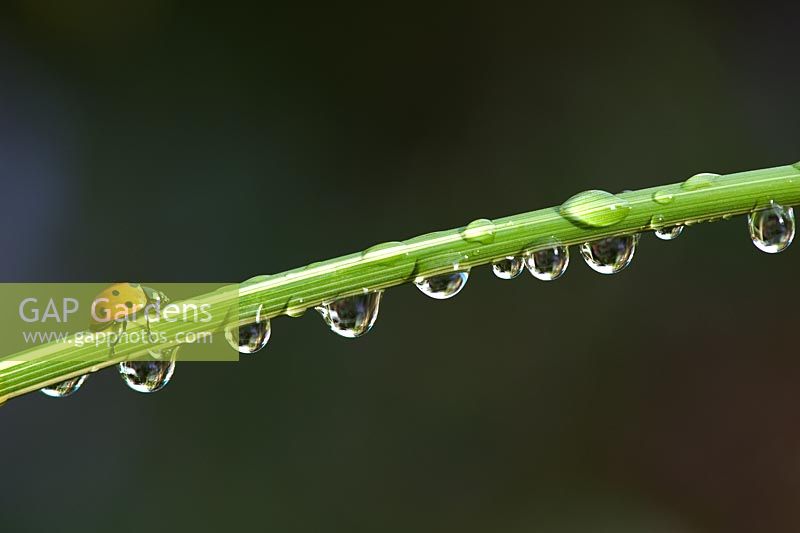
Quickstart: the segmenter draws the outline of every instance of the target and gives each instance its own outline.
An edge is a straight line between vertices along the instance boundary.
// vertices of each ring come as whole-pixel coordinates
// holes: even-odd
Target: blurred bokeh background
[[[585,188],[623,190],[674,182],[700,171],[725,173],[796,162],[799,158],[797,5],[762,7],[745,3],[653,2],[587,6],[554,3],[513,7],[487,3],[401,4],[315,9],[139,0],[127,3],[50,1],[7,2],[0,18],[0,271],[4,281],[236,281],[363,249],[372,244],[552,205]],[[163,392],[147,396],[128,390],[113,370],[93,375],[76,396],[59,401],[34,393],[0,408],[0,531],[262,530],[288,532],[739,532],[800,530],[800,364],[796,339],[799,249],[768,257],[749,242],[743,218],[693,227],[672,243],[644,235],[632,266],[617,276],[596,275],[575,256],[566,277],[549,285],[527,275],[512,282],[496,280],[488,269],[475,270],[466,289],[452,301],[434,301],[408,285],[387,292],[376,328],[361,340],[342,339],[329,332],[316,314],[273,320],[273,337],[265,351],[237,364],[186,363]]]

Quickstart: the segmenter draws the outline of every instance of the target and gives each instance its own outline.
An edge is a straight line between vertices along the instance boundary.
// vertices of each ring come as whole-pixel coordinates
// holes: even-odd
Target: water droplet
[[[684,229],[684,225],[676,225],[670,227],[660,228],[654,231],[656,237],[662,240],[672,240],[680,236]]]
[[[649,225],[650,228],[656,229],[660,228],[664,226],[664,216],[661,214],[656,214],[651,217]]]
[[[727,214],[722,215],[722,219],[726,221],[731,219],[733,216],[733,215],[729,213],[725,213]]]
[[[627,216],[630,209],[629,203],[625,200],[605,191],[597,190],[590,190],[576,194],[564,202],[560,208],[560,214],[575,224],[591,227],[607,227],[620,222]]]
[[[125,361],[118,364],[118,369],[121,376],[128,387],[137,392],[148,393],[159,391],[167,385],[173,376],[178,346],[162,350],[168,360],[145,360]]]
[[[630,263],[634,255],[636,246],[639,238],[638,234],[630,235],[609,237],[600,240],[582,244],[580,248],[581,253],[587,265],[597,272],[604,274],[614,274],[626,268]]]
[[[681,188],[690,191],[698,190],[704,188],[711,186],[720,176],[719,174],[709,173],[699,173],[689,178],[681,184]]]
[[[791,244],[795,234],[795,219],[792,207],[785,208],[774,203],[771,207],[753,212],[748,215],[748,224],[750,236],[755,246],[762,251],[772,254],[782,252]]]
[[[658,190],[653,195],[653,199],[656,203],[664,205],[671,203],[674,199],[673,193],[667,190]]]
[[[291,317],[296,318],[303,316],[308,306],[305,303],[305,298],[293,296],[289,301],[285,310],[286,315]]]
[[[81,375],[41,389],[42,393],[48,396],[57,398],[66,397],[71,395],[78,391],[89,375]]]
[[[169,297],[162,291],[153,288],[142,286],[142,289],[146,296],[147,304],[149,312],[145,314],[148,332],[150,328],[150,321],[154,316],[160,316],[164,309],[171,301]],[[163,349],[147,349],[148,353],[156,360],[168,359],[171,354],[172,347]]]
[[[362,294],[340,298],[332,302],[316,307],[317,310],[334,333],[347,338],[356,338],[368,332],[374,324],[377,318],[381,299],[383,291],[375,291]]]
[[[397,241],[391,241],[378,244],[366,249],[362,254],[365,259],[379,259],[390,256],[399,255],[405,253],[407,248],[404,243]]]
[[[390,276],[396,279],[407,279],[412,276],[416,265],[416,261],[409,253],[410,248],[404,243],[395,241],[375,245],[365,250],[361,255],[365,261],[363,268],[368,271],[374,271],[377,275]]]
[[[516,278],[522,271],[524,267],[524,259],[520,257],[509,256],[492,262],[492,269],[495,276],[501,279],[507,279],[505,280]]]
[[[489,219],[478,219],[471,222],[462,230],[461,235],[464,240],[471,242],[477,242],[483,244],[489,244],[495,240],[495,225]]]
[[[531,274],[538,279],[545,281],[555,280],[562,276],[568,267],[569,261],[569,248],[565,246],[556,246],[556,247],[540,250],[528,253],[525,258],[525,264]]]
[[[258,305],[253,320],[242,325],[234,323],[225,327],[225,337],[230,346],[237,350],[240,354],[252,354],[262,349],[267,343],[271,334],[271,325],[270,321],[267,317],[262,315],[262,306]]]
[[[415,281],[415,285],[425,294],[435,299],[447,299],[452,297],[459,293],[465,285],[468,279],[469,271],[457,271],[455,272],[433,276],[426,278],[419,278]]]

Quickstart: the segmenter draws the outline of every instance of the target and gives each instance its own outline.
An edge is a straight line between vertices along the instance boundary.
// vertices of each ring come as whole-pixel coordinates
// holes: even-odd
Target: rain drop
[[[660,228],[654,231],[655,236],[660,239],[667,241],[672,240],[676,238],[681,235],[684,229],[684,225],[676,225],[674,226]]]
[[[597,190],[590,190],[576,194],[564,202],[559,209],[561,215],[576,224],[589,227],[605,227],[615,225],[627,217],[631,205],[625,200],[605,191]]]
[[[150,393],[158,391],[165,387],[169,382],[173,375],[175,367],[175,360],[179,346],[174,347],[162,350],[167,360],[125,361],[118,364],[118,369],[122,378],[129,388],[137,392],[146,393]]]
[[[78,391],[89,375],[81,375],[41,389],[42,393],[48,396],[58,398],[66,397],[71,395]]]
[[[225,328],[225,337],[230,346],[237,350],[240,354],[252,354],[262,349],[267,343],[271,334],[271,327],[270,320],[262,314],[262,307],[260,304],[257,309],[253,320],[244,324],[240,325],[236,323],[232,323]]]
[[[581,253],[587,265],[597,272],[604,274],[614,274],[626,268],[630,263],[634,255],[639,236],[637,233],[633,235],[619,236],[608,237],[597,241],[585,243],[580,246]]]
[[[709,187],[721,176],[719,174],[709,173],[699,173],[689,178],[681,184],[681,188],[688,191],[693,191]]]
[[[522,271],[524,267],[524,259],[521,257],[509,256],[492,262],[492,269],[495,276],[501,279],[507,279],[505,280],[516,278]]]
[[[782,252],[791,244],[795,234],[795,219],[792,207],[785,208],[773,203],[769,208],[758,210],[748,214],[748,224],[750,236],[755,246],[764,252],[772,254]]]
[[[289,301],[285,310],[286,315],[291,317],[296,318],[303,316],[307,308],[304,298],[300,297],[292,297]]]
[[[482,244],[489,244],[495,240],[495,225],[489,219],[478,219],[472,222],[471,222],[460,232],[463,239],[469,242],[476,242]]]
[[[354,338],[362,336],[372,328],[377,318],[381,299],[383,291],[374,291],[362,294],[340,298],[332,302],[316,307],[316,310],[320,313],[327,324],[334,333],[347,338]]]
[[[671,203],[674,199],[672,192],[665,190],[658,190],[653,195],[653,199],[657,204],[665,205]]]
[[[465,285],[468,279],[469,271],[455,271],[457,272],[448,273],[415,280],[415,285],[425,294],[435,299],[447,299],[452,297],[459,293]]]
[[[556,246],[556,247],[540,250],[528,253],[525,258],[525,263],[527,268],[532,275],[538,279],[545,281],[549,281],[557,279],[563,275],[567,268],[569,263],[569,248],[565,246]]]

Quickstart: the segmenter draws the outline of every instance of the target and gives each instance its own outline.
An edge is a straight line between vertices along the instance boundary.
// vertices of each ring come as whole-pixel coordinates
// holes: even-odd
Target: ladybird
[[[157,295],[153,295],[152,300],[148,293],[158,292],[134,283],[118,283],[108,287],[99,293],[93,300],[90,322],[90,330],[95,331],[101,331],[115,324],[115,320],[125,318],[143,310],[154,299],[158,301]]]

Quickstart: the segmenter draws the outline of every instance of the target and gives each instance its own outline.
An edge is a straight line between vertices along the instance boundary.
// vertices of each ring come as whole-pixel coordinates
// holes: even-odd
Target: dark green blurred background
[[[50,1],[7,3],[0,21],[0,271],[5,281],[236,281],[363,249],[375,243],[550,206],[587,187],[617,191],[679,181],[701,170],[724,173],[796,162],[800,157],[798,6],[680,2],[581,5],[401,4],[316,9],[260,8],[228,2],[213,7],[151,0],[122,4]],[[338,338],[314,314],[273,320],[273,338],[264,352],[237,364],[183,364],[165,391],[147,397],[128,390],[113,370],[93,375],[76,397],[58,401],[34,393],[0,408],[0,531],[263,530],[281,532],[780,532],[800,531],[800,360],[796,350],[798,248],[770,257],[751,246],[742,217],[729,222],[692,227],[675,243],[644,236],[631,268],[616,276],[600,276],[574,257],[566,277],[550,285],[526,276],[508,283],[480,268],[454,301],[433,301],[407,285],[387,292],[376,328],[360,341]]]

